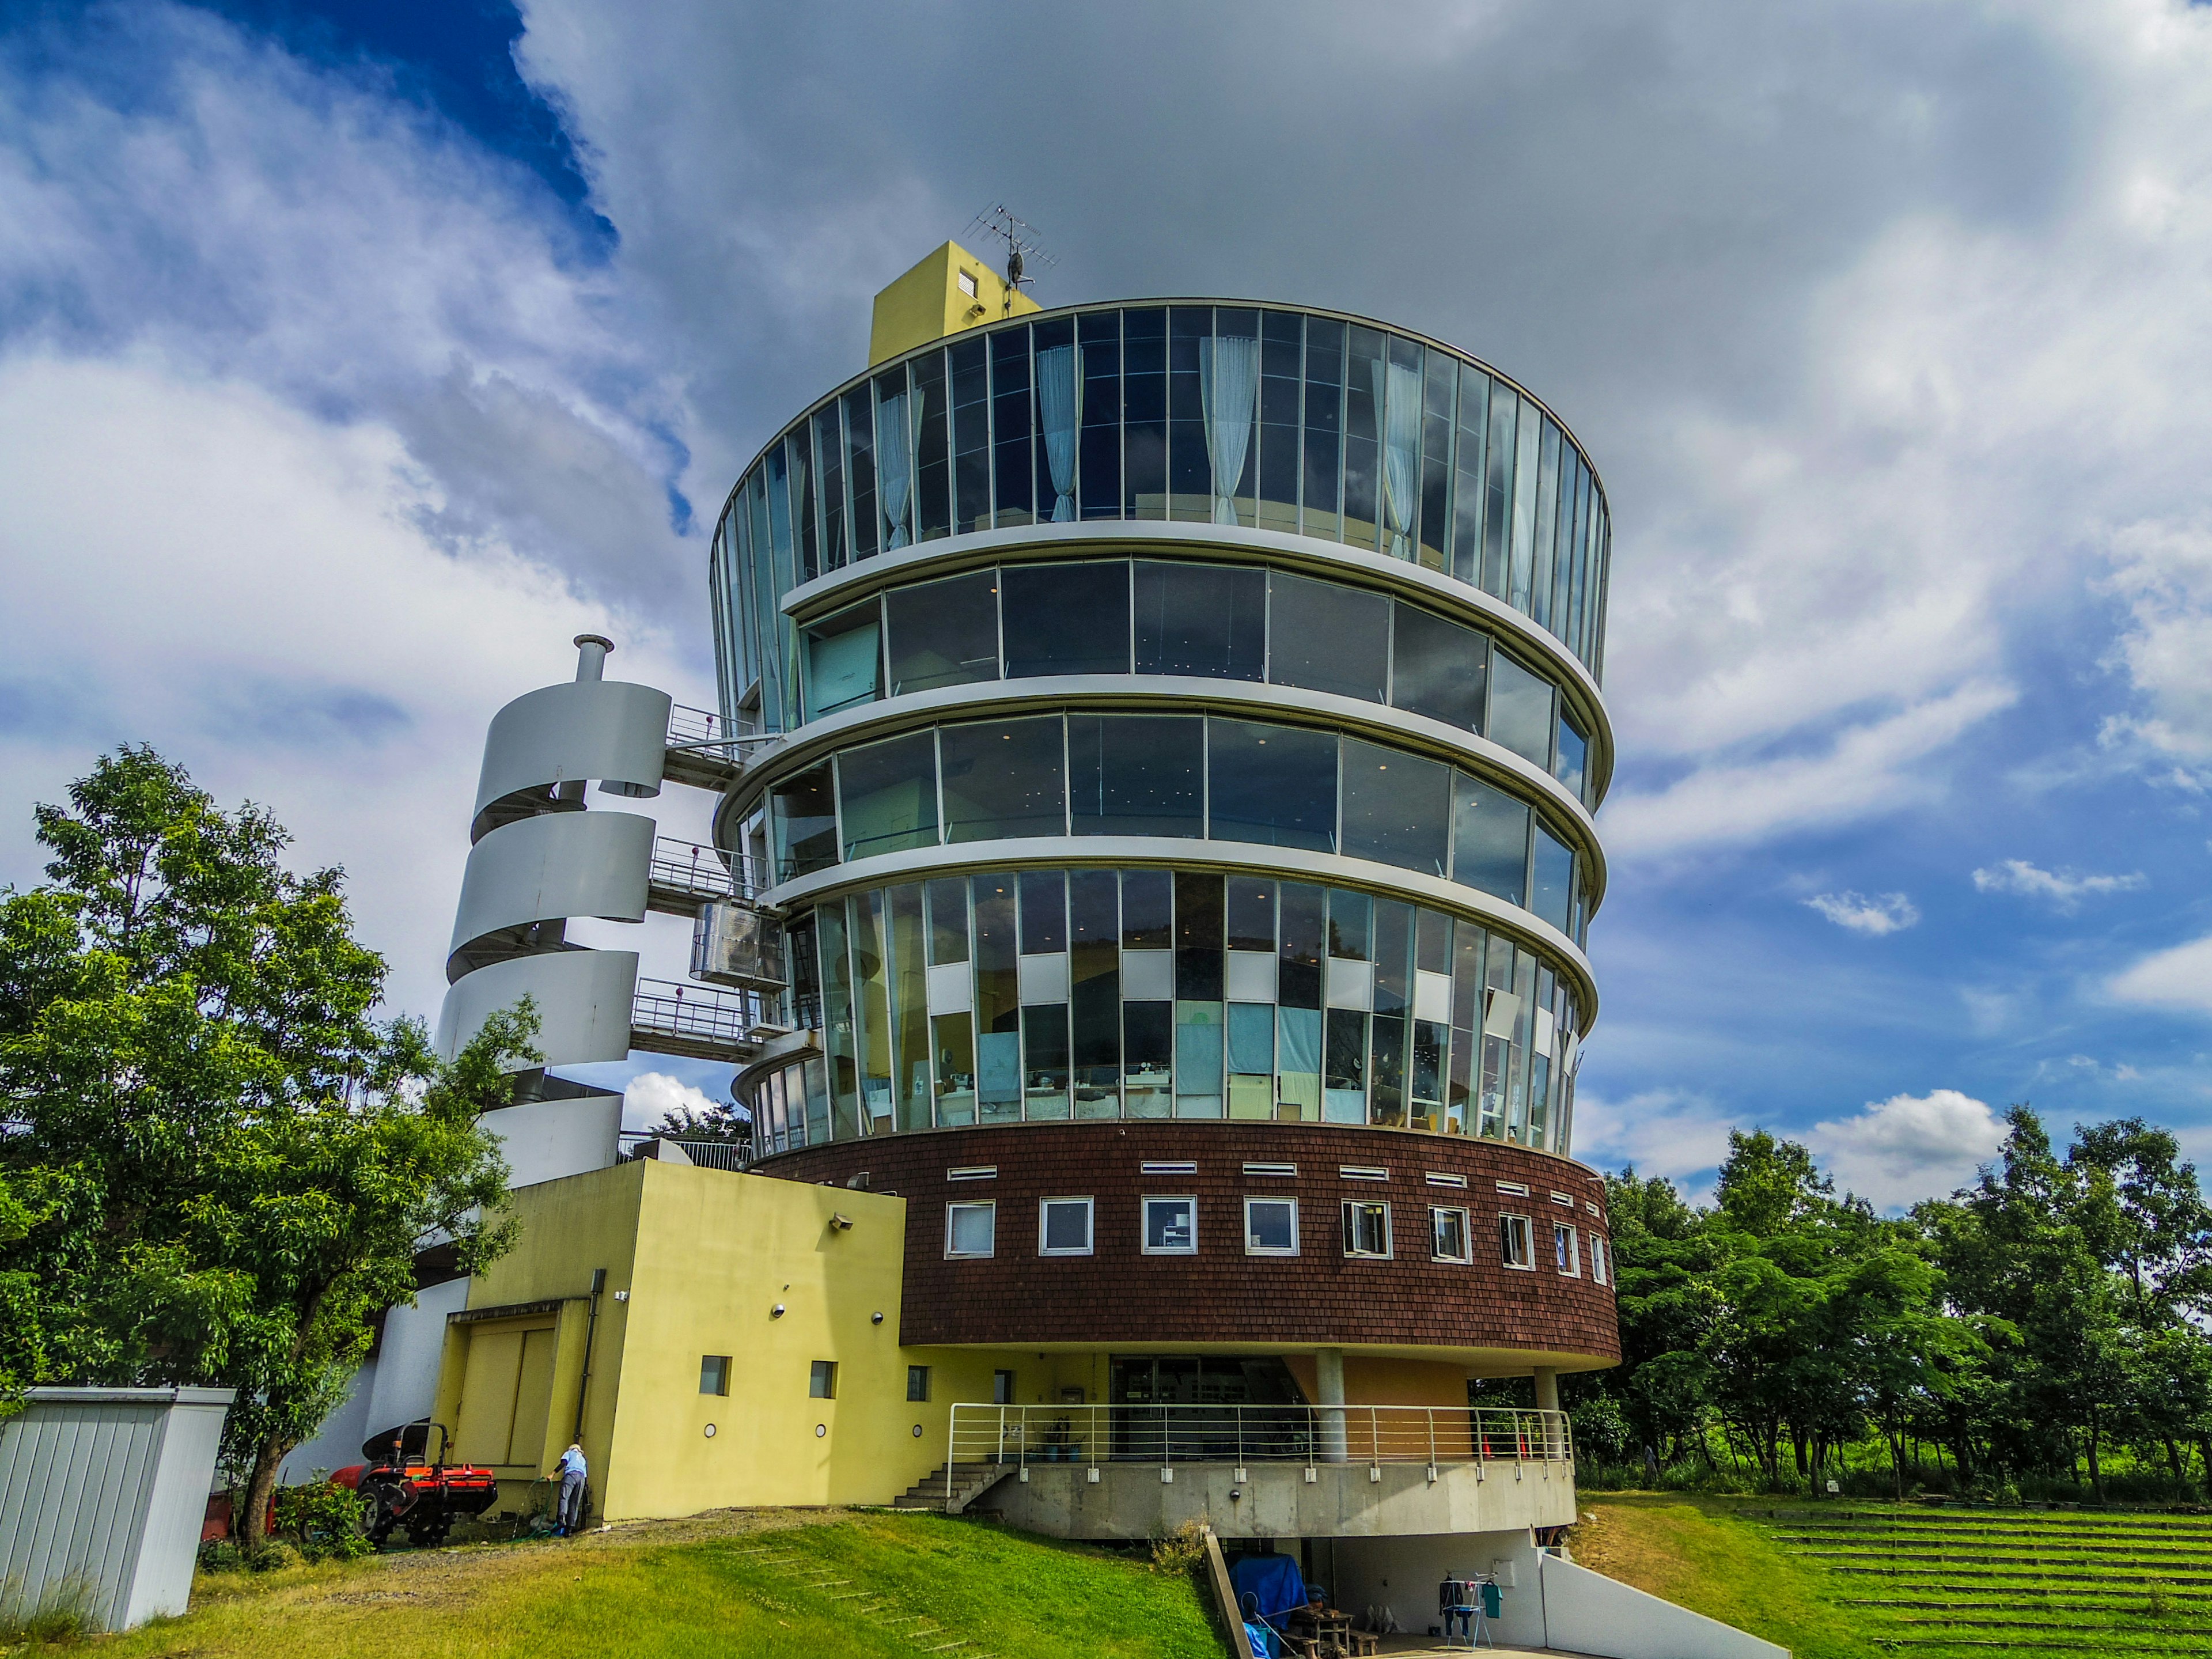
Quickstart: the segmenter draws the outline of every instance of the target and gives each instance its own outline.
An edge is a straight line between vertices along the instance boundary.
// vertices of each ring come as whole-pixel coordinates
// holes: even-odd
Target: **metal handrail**
[[[1429,1467],[1508,1462],[1572,1462],[1571,1425],[1563,1411],[1517,1408],[1363,1405],[1012,1405],[956,1403],[951,1407],[945,1495],[951,1500],[956,1468],[961,1464],[1103,1463],[1364,1464],[1424,1464]]]
[[[761,999],[754,993],[641,977],[637,982],[631,1015],[634,1029],[708,1038],[740,1045],[747,1042],[753,1027],[761,1023]]]
[[[662,836],[654,840],[649,873],[651,884],[708,897],[752,897],[765,888],[756,863],[749,855],[726,854],[710,846]]]

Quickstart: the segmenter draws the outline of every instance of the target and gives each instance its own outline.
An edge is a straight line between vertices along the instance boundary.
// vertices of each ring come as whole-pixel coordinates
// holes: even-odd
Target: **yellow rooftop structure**
[[[871,367],[937,340],[979,325],[1038,311],[1042,307],[1018,289],[1011,289],[988,264],[957,243],[946,241],[879,292],[874,299],[869,359]]]

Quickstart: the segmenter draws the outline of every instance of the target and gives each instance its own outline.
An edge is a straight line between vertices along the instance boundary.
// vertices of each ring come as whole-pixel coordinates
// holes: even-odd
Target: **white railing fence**
[[[1510,1461],[1572,1462],[1571,1428],[1565,1412],[1529,1409],[1399,1406],[1002,1405],[957,1403],[952,1406],[947,1474],[948,1499],[957,1466],[1068,1462],[1097,1465],[1110,1462],[1262,1464],[1402,1463],[1439,1465]]]

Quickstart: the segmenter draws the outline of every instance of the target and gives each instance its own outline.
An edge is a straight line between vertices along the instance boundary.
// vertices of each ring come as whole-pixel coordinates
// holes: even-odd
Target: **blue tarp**
[[[1246,1595],[1252,1595],[1259,1616],[1269,1627],[1268,1659],[1279,1659],[1280,1644],[1279,1638],[1287,1613],[1307,1603],[1307,1589],[1295,1558],[1287,1555],[1273,1554],[1240,1557],[1230,1568],[1231,1582],[1240,1609],[1244,1609]],[[1253,1614],[1247,1609],[1244,1615],[1249,1620]]]

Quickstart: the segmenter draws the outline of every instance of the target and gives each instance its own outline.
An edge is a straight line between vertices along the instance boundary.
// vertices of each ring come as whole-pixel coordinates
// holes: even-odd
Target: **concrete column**
[[[586,634],[575,636],[573,642],[579,651],[579,661],[575,678],[580,682],[596,682],[603,679],[605,659],[614,647],[612,641],[601,635]]]
[[[1560,1410],[1557,1371],[1553,1367],[1537,1367],[1533,1370],[1534,1403],[1539,1411],[1556,1413]],[[1543,1419],[1547,1456],[1558,1457],[1565,1453],[1564,1437],[1555,1419]]]
[[[1342,1350],[1325,1347],[1316,1352],[1318,1406],[1341,1407],[1345,1402]],[[1319,1413],[1319,1461],[1340,1463],[1348,1460],[1345,1413],[1340,1410],[1323,1410]]]

